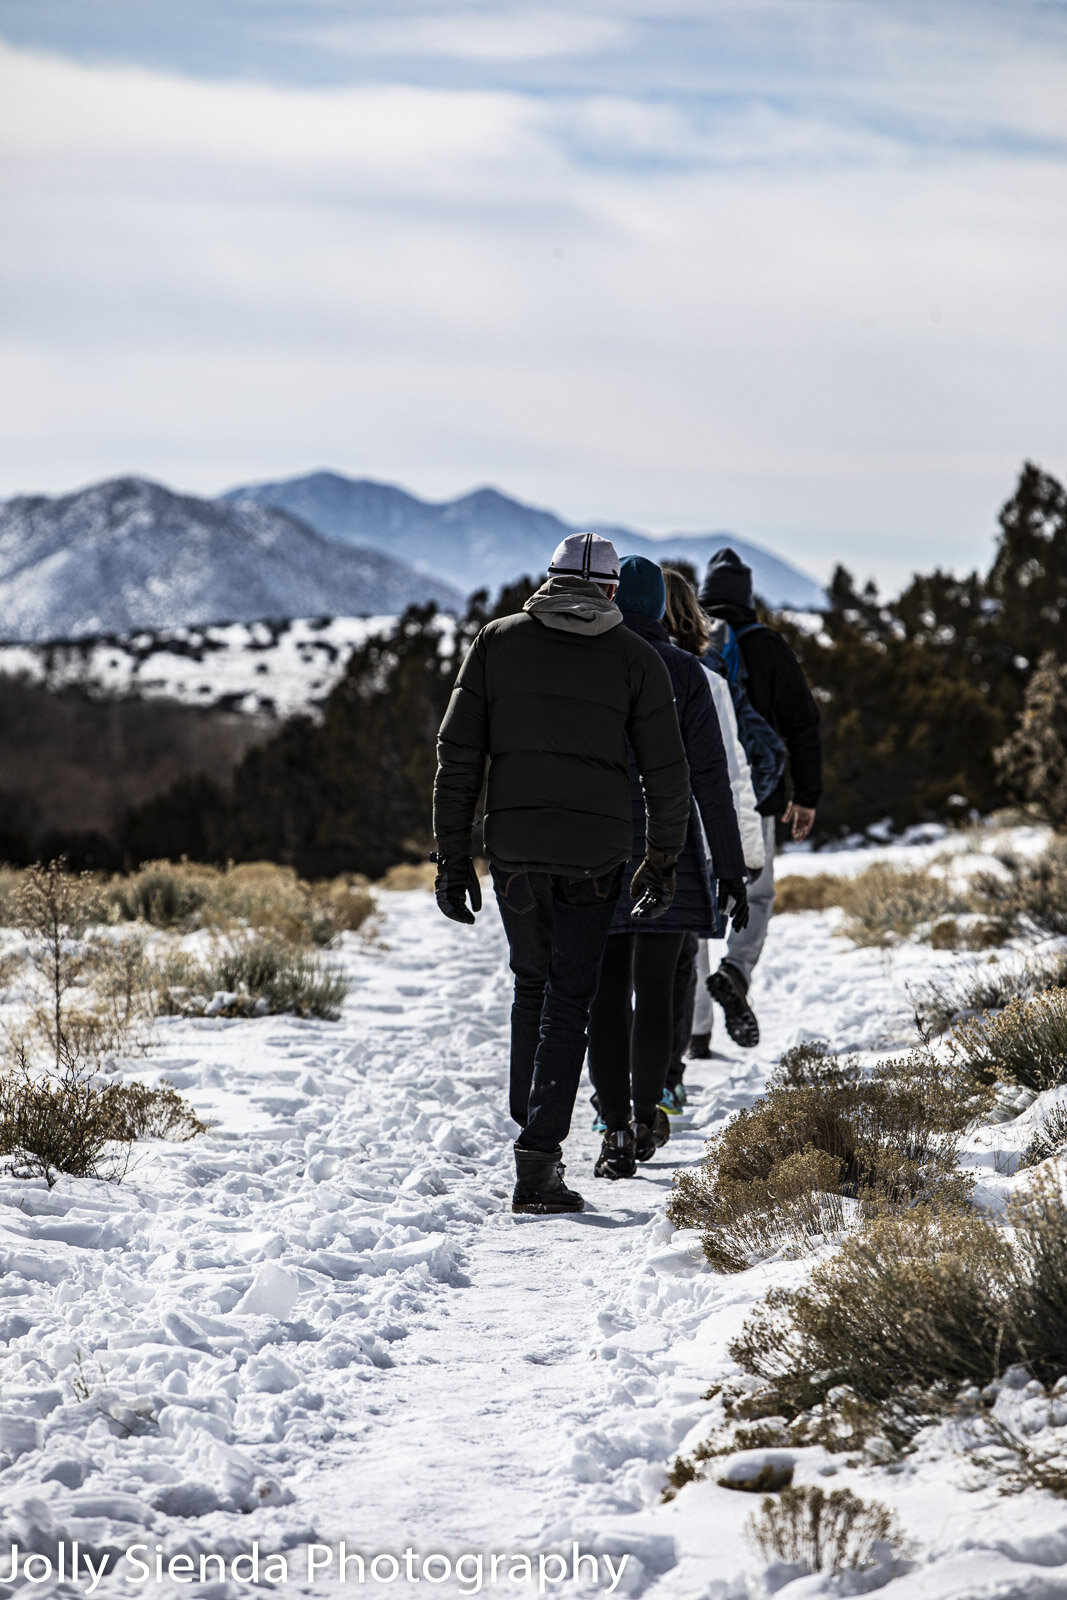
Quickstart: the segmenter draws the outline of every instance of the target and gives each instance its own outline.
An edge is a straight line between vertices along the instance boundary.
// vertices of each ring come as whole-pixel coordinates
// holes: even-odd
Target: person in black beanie
[[[764,819],[766,864],[749,888],[750,917],[747,928],[731,932],[725,957],[707,983],[712,996],[722,1007],[729,1036],[738,1044],[750,1048],[759,1043],[758,1023],[748,999],[751,977],[762,950],[774,905],[775,818],[780,818],[798,843],[809,836],[822,790],[822,765],[819,711],[795,654],[781,634],[759,621],[755,608],[752,571],[731,548],[719,550],[708,563],[699,598],[708,618],[729,625],[738,643],[745,686],[753,706],[779,734],[786,746],[792,794],[787,803],[785,776],[758,808]]]

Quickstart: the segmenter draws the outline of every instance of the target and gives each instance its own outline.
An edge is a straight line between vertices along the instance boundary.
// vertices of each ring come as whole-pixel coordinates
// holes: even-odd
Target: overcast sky
[[[1067,475],[1067,4],[921,0],[524,0],[0,0],[0,126],[4,217],[0,233],[0,494],[63,491],[101,477],[137,471],[196,492],[328,466],[442,499],[487,482],[576,520],[624,521],[654,530],[731,528],[825,578],[836,559],[894,589],[913,569],[986,563],[999,510],[1025,457]]]

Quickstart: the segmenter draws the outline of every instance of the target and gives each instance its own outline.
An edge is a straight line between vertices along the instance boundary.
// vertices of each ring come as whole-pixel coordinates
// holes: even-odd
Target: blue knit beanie
[[[625,614],[639,615],[658,620],[663,617],[666,607],[666,588],[663,574],[659,566],[643,556],[627,556],[621,562],[619,583],[614,603]]]

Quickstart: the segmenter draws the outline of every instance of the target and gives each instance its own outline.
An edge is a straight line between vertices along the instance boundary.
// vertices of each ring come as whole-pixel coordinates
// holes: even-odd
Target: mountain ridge
[[[341,542],[364,541],[430,574],[444,578],[468,592],[479,587],[495,588],[524,576],[542,573],[553,548],[564,536],[580,529],[551,511],[518,501],[493,486],[483,486],[448,501],[427,501],[402,488],[373,479],[355,479],[326,468],[312,473],[231,488],[218,497],[224,502],[272,505],[300,518],[328,538]],[[769,604],[816,610],[824,601],[824,591],[816,581],[780,557],[730,533],[648,535],[629,528],[593,522],[580,525],[611,537],[622,554],[641,554],[657,561],[671,558],[689,560],[700,569],[715,551],[728,544],[752,566],[757,594]]]
[[[239,505],[183,494],[146,479],[124,475],[60,496],[18,496],[0,504],[0,613],[4,638],[29,641],[129,632],[142,628],[348,613],[355,615],[394,614],[414,602],[432,601],[449,610],[463,603],[459,590],[379,550],[331,540],[285,510],[250,502]]]

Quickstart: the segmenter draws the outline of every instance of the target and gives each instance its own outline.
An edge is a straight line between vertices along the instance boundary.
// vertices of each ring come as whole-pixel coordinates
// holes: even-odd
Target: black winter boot
[[[743,1048],[753,1048],[759,1044],[760,1036],[758,1021],[747,999],[748,985],[742,974],[730,963],[723,960],[718,970],[707,979],[707,987],[712,997],[722,1008],[727,1031],[733,1042]]]
[[[670,1140],[670,1125],[666,1112],[658,1105],[646,1121],[637,1120],[635,1131],[635,1157],[638,1162],[646,1162],[651,1159],[655,1152]]]
[[[711,1057],[711,1033],[704,1033],[698,1034],[694,1033],[690,1039],[687,1052],[688,1059],[706,1059]]]
[[[613,1179],[632,1178],[636,1171],[634,1130],[629,1127],[605,1133],[600,1154],[594,1169],[595,1177]]]
[[[549,1153],[528,1149],[516,1144],[514,1148],[517,1180],[513,1195],[512,1212],[531,1214],[575,1213],[584,1210],[584,1200],[580,1195],[565,1186],[561,1147]]]

